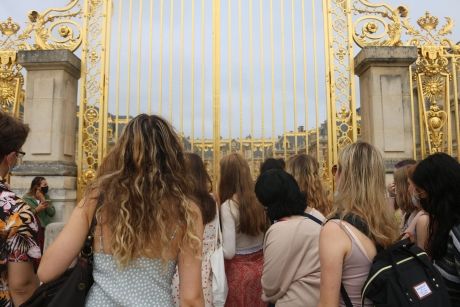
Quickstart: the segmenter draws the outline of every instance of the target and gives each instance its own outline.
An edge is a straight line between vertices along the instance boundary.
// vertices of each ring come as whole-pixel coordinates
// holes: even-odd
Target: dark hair
[[[307,206],[306,196],[301,191],[294,177],[283,170],[277,169],[273,169],[267,171],[260,175],[256,183],[255,188],[256,195],[259,200],[266,209],[269,217],[272,222],[281,218],[296,215],[301,215],[305,210]]]
[[[426,192],[427,197],[421,197],[420,203],[422,207],[429,215],[430,220],[429,225],[429,232],[427,246],[427,251],[434,260],[440,259],[446,255],[448,238],[449,233],[453,226],[460,223],[460,164],[452,157],[444,153],[437,153],[429,156],[418,164],[412,176],[412,180],[416,186]]]
[[[283,170],[285,167],[285,163],[283,159],[267,158],[260,166],[260,171],[259,173],[261,174],[271,169],[279,169]]]
[[[27,194],[32,195],[36,194],[35,193],[36,188],[39,187],[42,181],[46,179],[44,178],[46,177],[38,176],[32,180],[29,191],[28,190]]]
[[[210,222],[216,217],[216,203],[211,195],[212,187],[212,182],[210,177],[207,172],[201,157],[194,153],[185,153],[184,155],[186,164],[188,168],[189,172],[190,180],[189,182],[190,186],[190,192],[191,196],[194,200],[200,209],[202,216],[204,225]]]
[[[0,112],[0,159],[1,161],[4,157],[12,152],[20,150],[22,146],[25,142],[30,129],[27,124],[24,124],[6,113]]]
[[[406,159],[402,160],[396,163],[394,166],[396,169],[401,168],[405,166],[414,165],[417,163],[414,159]]]

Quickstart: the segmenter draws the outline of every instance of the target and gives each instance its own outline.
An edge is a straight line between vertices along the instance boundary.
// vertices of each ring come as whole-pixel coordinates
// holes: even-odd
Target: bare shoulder
[[[332,235],[341,234],[345,235],[344,231],[338,223],[331,221],[329,221],[324,224],[323,225],[321,231],[321,235],[326,235],[324,236]]]
[[[429,223],[429,218],[428,214],[424,213],[426,214],[419,215],[421,216],[418,218],[416,223],[417,227],[427,227]]]
[[[335,222],[330,221],[325,223],[322,228],[320,234],[320,246],[329,246],[335,251],[342,251],[347,254],[351,247],[351,241],[348,236],[342,228],[340,224]]]

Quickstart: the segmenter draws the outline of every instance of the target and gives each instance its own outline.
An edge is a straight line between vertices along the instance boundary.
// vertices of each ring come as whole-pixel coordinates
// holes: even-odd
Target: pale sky
[[[272,134],[279,135],[284,131],[290,131],[301,125],[315,127],[317,110],[319,123],[325,120],[325,75],[322,6],[322,0],[304,0],[304,28],[302,24],[302,0],[273,0],[273,60],[271,59],[270,8],[268,0],[254,0],[251,9],[247,0],[242,0],[241,30],[238,25],[238,0],[231,0],[230,23],[229,29],[228,0],[221,0],[221,62],[221,129],[223,138],[252,134],[266,137]],[[169,0],[164,0],[163,15],[163,48],[161,53],[160,0],[152,0],[152,26],[150,30],[150,0],[133,0],[132,13],[131,60],[128,59],[129,49],[129,0],[114,0],[110,66],[109,112],[116,113],[118,100],[120,114],[128,113],[126,105],[130,104],[129,115],[138,114],[137,103],[140,98],[140,112],[148,111],[149,88],[152,99],[151,111],[156,113],[160,112],[160,90],[162,99],[162,115],[169,119],[171,112],[174,126],[190,135],[193,124],[195,137],[212,135],[212,42],[211,0],[203,0],[205,4],[203,25],[201,21],[201,0],[195,0],[194,35],[192,35],[192,1],[184,0],[184,22],[183,53],[181,53],[181,0],[174,0],[172,14]],[[450,37],[454,41],[460,41],[460,22],[453,13],[460,13],[460,0],[408,0],[404,1],[386,0],[385,2],[394,7],[403,4],[408,7],[412,25],[427,10],[440,18],[440,26],[444,24],[443,16],[450,16],[458,23]],[[33,9],[41,12],[48,7],[64,7],[68,0],[0,0],[0,21],[10,16],[21,23],[27,20],[27,12]],[[182,125],[180,118],[180,102],[182,98],[184,109]],[[204,25],[204,50],[202,46],[201,29]],[[303,37],[305,33],[306,56],[303,52]],[[316,51],[313,47],[314,31],[316,35]],[[239,35],[241,31],[241,62],[240,57]],[[315,100],[319,101],[319,109],[315,110]],[[160,89],[160,68],[162,66],[162,80]],[[121,33],[118,22],[120,16],[122,21]],[[194,99],[192,99],[192,82],[194,82]],[[192,101],[194,101],[194,120],[192,116]],[[139,16],[141,16],[141,34],[139,30]],[[239,109],[240,97],[244,108]],[[170,26],[170,15],[172,15],[172,33]],[[316,5],[314,15],[312,11],[312,4]],[[149,49],[151,37],[153,50]],[[274,75],[272,88],[272,63]],[[303,78],[305,66],[307,79]],[[248,17],[252,8],[252,20]],[[141,48],[139,52],[139,36],[141,40]],[[318,85],[315,94],[315,78]],[[275,104],[272,113],[272,98]],[[317,73],[314,62],[315,51]],[[179,95],[182,87],[184,95]],[[121,15],[119,5],[122,1]],[[139,15],[141,1],[143,6]],[[295,22],[290,23],[293,15]],[[304,107],[308,100],[308,109]],[[115,73],[120,70],[120,77]],[[194,59],[192,48],[194,42]],[[168,108],[172,101],[172,109]],[[118,51],[118,45],[123,47]],[[149,77],[150,66],[152,73]]]

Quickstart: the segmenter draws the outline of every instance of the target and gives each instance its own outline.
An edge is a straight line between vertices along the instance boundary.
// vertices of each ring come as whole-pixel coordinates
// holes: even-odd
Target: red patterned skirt
[[[229,289],[225,307],[266,307],[267,303],[263,302],[261,298],[262,292],[261,279],[263,267],[263,252],[261,249],[260,251],[246,255],[235,255],[235,257],[230,260],[225,260],[225,270]]]

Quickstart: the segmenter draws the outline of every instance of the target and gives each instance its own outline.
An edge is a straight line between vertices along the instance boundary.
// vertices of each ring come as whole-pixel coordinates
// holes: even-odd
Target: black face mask
[[[41,191],[43,194],[47,194],[48,192],[49,187],[47,186],[43,187],[41,187]]]

